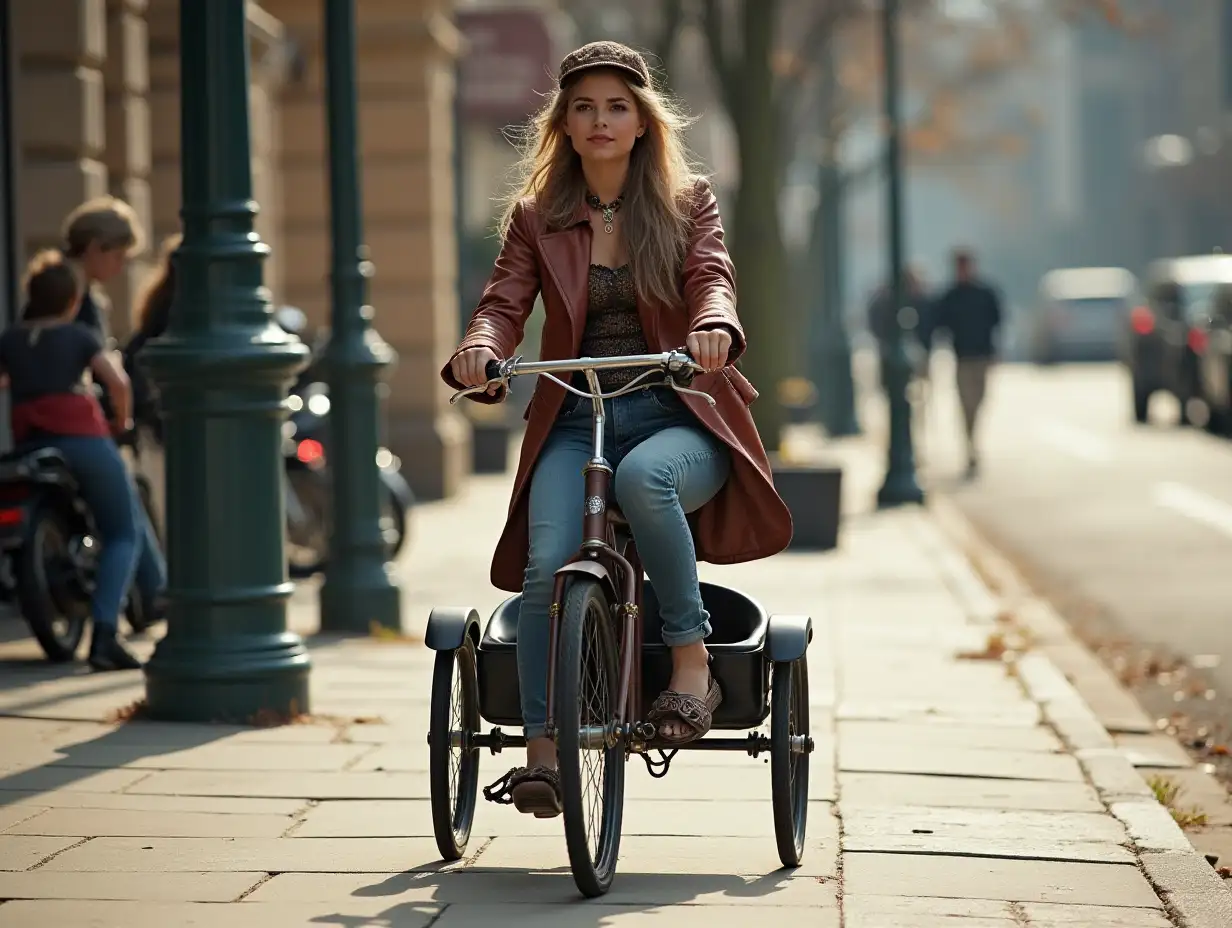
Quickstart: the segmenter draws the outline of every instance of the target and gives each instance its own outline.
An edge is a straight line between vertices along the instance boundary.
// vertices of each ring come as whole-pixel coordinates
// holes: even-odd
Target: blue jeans
[[[614,498],[626,517],[660,605],[664,643],[674,647],[693,643],[708,637],[712,629],[700,595],[693,538],[685,516],[711,500],[726,481],[731,465],[728,447],[704,429],[670,388],[643,389],[606,402],[604,456],[614,469]],[[522,714],[527,738],[542,737],[546,734],[546,690],[549,653],[548,616],[556,571],[578,552],[581,544],[584,485],[583,468],[592,456],[593,402],[569,396],[541,452],[531,481],[529,497],[529,554],[519,618],[517,651]]]
[[[91,509],[103,548],[97,562],[95,587],[91,612],[97,631],[114,632],[130,586],[134,581],[143,595],[152,598],[165,588],[167,580],[163,555],[128,469],[115,443],[110,438],[82,436],[43,436],[31,445],[58,448],[64,456],[78,484],[82,498]]]

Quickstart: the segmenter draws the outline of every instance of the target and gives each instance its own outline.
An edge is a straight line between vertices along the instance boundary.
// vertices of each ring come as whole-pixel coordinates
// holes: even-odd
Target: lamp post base
[[[291,632],[264,635],[218,637],[162,641],[145,669],[147,709],[150,718],[169,721],[250,724],[268,718],[291,718],[309,711],[310,657],[300,637]]]
[[[401,591],[392,581],[384,560],[366,559],[348,565],[349,569],[342,570],[330,567],[319,592],[322,632],[368,634],[374,626],[400,632]]]

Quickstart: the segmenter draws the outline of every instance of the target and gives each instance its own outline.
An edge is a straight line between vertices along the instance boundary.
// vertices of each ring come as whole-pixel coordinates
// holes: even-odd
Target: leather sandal
[[[483,789],[485,799],[500,804],[513,804],[517,811],[533,815],[538,818],[551,818],[560,815],[563,810],[559,774],[557,770],[541,766],[513,768],[497,781]]]
[[[677,746],[697,741],[710,731],[713,723],[713,713],[722,702],[722,691],[711,673],[705,699],[667,689],[654,700],[647,715],[647,720],[655,724],[657,732],[654,741]],[[690,731],[674,737],[668,737],[662,734],[663,722],[682,722]]]

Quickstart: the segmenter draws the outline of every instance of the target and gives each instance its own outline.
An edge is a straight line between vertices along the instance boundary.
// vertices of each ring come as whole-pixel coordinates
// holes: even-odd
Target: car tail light
[[[1206,332],[1200,329],[1192,328],[1188,331],[1187,342],[1188,346],[1195,354],[1203,354],[1206,350],[1208,342],[1208,337]]]
[[[313,439],[303,439],[297,444],[296,456],[303,464],[312,465],[323,462],[324,453],[322,444],[318,441]]]
[[[1154,318],[1150,309],[1145,306],[1137,306],[1131,311],[1130,318],[1131,326],[1134,332],[1139,335],[1148,335],[1154,330]]]
[[[23,511],[19,508],[0,508],[0,527],[10,527],[20,525],[23,520]]]

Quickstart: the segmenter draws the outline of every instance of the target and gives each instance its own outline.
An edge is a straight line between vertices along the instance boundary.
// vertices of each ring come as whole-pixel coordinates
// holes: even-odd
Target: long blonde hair
[[[689,237],[693,194],[700,176],[692,167],[682,133],[691,121],[651,83],[643,88],[626,82],[647,128],[632,148],[621,210],[624,242],[638,298],[675,307],[681,300],[679,276]],[[519,204],[529,197],[549,227],[564,228],[572,221],[587,192],[579,158],[563,128],[576,79],[549,93],[544,105],[516,140],[524,153],[518,169],[519,178],[505,206],[499,228],[503,237],[507,233]]]

